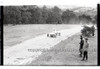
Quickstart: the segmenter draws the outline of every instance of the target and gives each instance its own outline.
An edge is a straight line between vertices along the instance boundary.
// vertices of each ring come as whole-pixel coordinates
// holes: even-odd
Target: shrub
[[[84,27],[81,31],[82,35],[87,36],[89,37],[93,32],[93,28],[92,27],[84,26]]]

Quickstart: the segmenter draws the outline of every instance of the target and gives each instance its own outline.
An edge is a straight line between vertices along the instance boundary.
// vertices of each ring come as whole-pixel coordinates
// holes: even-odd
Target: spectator
[[[85,38],[85,40],[83,48],[83,57],[82,61],[84,61],[85,57],[87,61],[88,59],[88,49],[89,47],[88,38]]]
[[[81,34],[80,39],[81,39],[79,45],[80,43],[79,53],[80,51],[80,57],[82,57],[82,51],[84,43],[84,41],[82,36]]]

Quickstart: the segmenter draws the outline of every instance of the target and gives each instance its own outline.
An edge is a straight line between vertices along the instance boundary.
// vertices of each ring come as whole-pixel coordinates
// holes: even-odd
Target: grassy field
[[[31,63],[25,65],[97,65],[97,36],[97,32],[95,32],[96,35],[93,37],[89,37],[89,57],[88,61],[81,61],[82,58],[79,57],[79,47],[80,37],[80,33],[78,33],[75,35],[74,35],[63,41],[62,41],[56,45],[49,49],[51,50],[47,51],[46,51],[41,54],[37,59],[36,57],[36,60],[31,61]],[[71,28],[77,26],[75,25],[54,25],[41,24],[37,25],[19,25],[11,26],[13,25],[4,26],[4,46],[5,48],[10,47],[17,44],[29,39],[33,38],[37,36],[51,32],[53,29],[54,28],[58,29],[56,30],[61,30]]]
[[[33,61],[28,65],[97,65],[97,36],[97,32],[95,32],[96,35],[93,37],[89,37],[89,53],[88,51],[89,56],[87,57],[89,57],[88,61],[80,61],[83,59],[79,57],[79,45],[80,37],[78,36],[80,36],[78,32],[76,35],[75,35],[71,37],[70,37],[67,39],[61,42],[48,51],[46,51],[34,61]]]
[[[4,26],[4,46],[5,48],[10,47],[17,44],[29,39],[33,38],[37,36],[51,32],[53,29],[53,28],[57,28],[55,29],[59,30],[71,28],[77,25],[75,25],[65,24],[57,25],[52,24],[54,25],[50,24],[49,25],[47,24],[37,24],[39,25],[35,24],[33,25],[17,25],[13,26],[13,25]]]

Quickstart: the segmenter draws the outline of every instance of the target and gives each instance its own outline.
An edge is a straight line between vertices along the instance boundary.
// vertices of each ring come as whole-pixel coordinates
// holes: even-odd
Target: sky
[[[61,7],[70,6],[75,6],[88,7],[96,7],[99,2],[100,5],[100,0],[0,0],[0,4],[3,5],[61,5]]]

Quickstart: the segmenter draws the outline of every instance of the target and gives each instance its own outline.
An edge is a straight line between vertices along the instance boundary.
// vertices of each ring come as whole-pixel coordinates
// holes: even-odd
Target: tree
[[[56,6],[55,5],[53,9],[52,7],[52,11],[57,14],[60,15],[61,13],[61,9]]]
[[[83,23],[88,23],[93,19],[88,15],[82,14],[84,15],[79,16],[80,21]]]
[[[62,21],[60,16],[51,11],[51,12],[48,13],[48,17],[46,21],[47,24],[61,24]]]
[[[27,24],[31,23],[30,22],[31,17],[31,13],[29,12],[23,12],[22,15],[22,23]]]
[[[71,19],[75,17],[75,13],[74,15],[73,11],[67,10],[62,13],[62,18],[63,22],[68,24],[70,20]]]
[[[21,13],[19,8],[14,6],[13,7],[11,6],[7,6],[9,7],[4,7],[4,24],[19,24],[19,23],[21,20],[20,21],[21,17]]]
[[[42,12],[41,22],[44,24],[45,24],[48,17],[48,10],[46,6],[44,5],[41,12]]]

